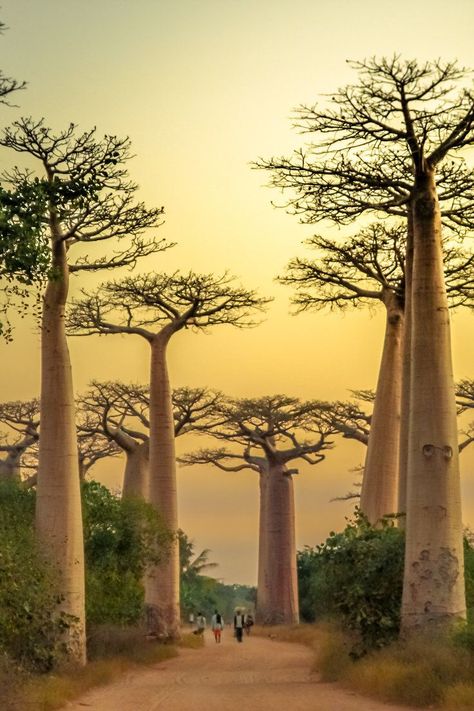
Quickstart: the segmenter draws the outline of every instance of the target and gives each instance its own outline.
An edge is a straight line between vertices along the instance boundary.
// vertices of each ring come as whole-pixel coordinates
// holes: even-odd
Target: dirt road
[[[210,633],[206,633],[205,647],[197,650],[180,650],[179,656],[146,670],[129,673],[113,684],[94,690],[65,707],[68,711],[85,711],[89,708],[93,711],[277,711],[387,711],[407,711],[407,707],[388,705],[343,690],[336,685],[318,682],[318,675],[311,671],[314,657],[308,648],[295,644],[276,642],[258,637],[246,637],[241,645],[226,630],[221,645],[215,643]]]

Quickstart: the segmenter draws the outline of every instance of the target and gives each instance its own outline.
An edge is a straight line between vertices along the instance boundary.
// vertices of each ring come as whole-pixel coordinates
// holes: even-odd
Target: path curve
[[[112,684],[95,689],[65,707],[69,711],[150,711],[276,711],[307,711],[312,708],[321,711],[407,711],[409,707],[385,704],[342,689],[335,684],[319,682],[317,674],[311,671],[313,655],[310,649],[299,644],[276,642],[260,637],[246,637],[241,645],[226,630],[221,644],[216,644],[210,632],[206,632],[204,648],[195,650],[180,649],[179,656],[143,670],[130,671]]]

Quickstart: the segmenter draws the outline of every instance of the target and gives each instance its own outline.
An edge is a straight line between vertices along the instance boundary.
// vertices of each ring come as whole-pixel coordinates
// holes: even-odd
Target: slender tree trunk
[[[141,498],[147,500],[149,497],[149,441],[140,443],[136,443],[133,449],[125,451],[126,459],[122,492],[122,498]]]
[[[256,611],[256,624],[265,624],[268,614],[268,606],[270,591],[270,584],[268,570],[267,550],[268,546],[267,539],[267,514],[268,472],[268,466],[259,466],[259,535],[258,558],[257,594]]]
[[[39,446],[39,462],[37,486],[36,523],[37,534],[45,553],[57,569],[60,587],[59,591],[63,598],[61,605],[64,612],[75,618],[67,633],[71,656],[77,663],[86,663],[85,636],[84,551],[77,442],[75,420],[75,406],[70,359],[64,327],[64,313],[68,290],[68,269],[64,242],[57,241],[53,246],[53,264],[56,274],[48,283],[44,297],[41,348],[41,434]]]
[[[267,515],[267,553],[269,586],[266,624],[293,624],[298,623],[299,617],[296,558],[294,497],[292,477],[284,465],[272,463],[269,471],[267,500],[268,504]]]
[[[409,421],[410,401],[411,350],[412,318],[412,284],[413,262],[413,211],[410,205],[407,220],[407,247],[405,265],[404,312],[405,316],[402,363],[402,383],[400,417],[399,477],[398,508],[399,513],[406,514],[407,482]],[[404,529],[407,517],[403,516],[398,521],[398,526]]]
[[[386,310],[386,326],[383,350],[372,418],[363,478],[360,505],[362,511],[373,525],[385,515],[395,513],[398,506],[399,444],[400,430],[400,408],[402,365],[403,309],[396,294],[389,290],[384,299]]]
[[[178,524],[174,420],[171,393],[166,360],[166,348],[168,339],[161,335],[155,337],[151,343],[152,352],[151,361],[150,394],[150,486],[149,491],[150,501],[160,514],[166,527],[175,535],[166,558],[148,571],[145,597],[147,608],[149,632],[156,636],[173,639],[179,637],[180,631],[179,586],[179,548],[177,534]]]
[[[402,610],[402,629],[448,623],[452,619],[466,617],[461,508],[456,413],[451,357],[449,313],[444,282],[440,216],[433,171],[427,168],[417,177],[413,205],[414,227],[414,254],[412,296],[412,352],[410,424],[407,488],[406,550]]]

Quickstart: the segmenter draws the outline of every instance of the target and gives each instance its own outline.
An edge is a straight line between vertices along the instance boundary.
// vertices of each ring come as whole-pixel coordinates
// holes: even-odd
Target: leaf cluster
[[[34,493],[23,490],[13,483],[0,481],[0,653],[5,654],[26,670],[40,672],[48,671],[65,657],[67,652],[63,633],[74,620],[60,611],[61,599],[51,592],[55,587],[55,572],[45,560],[36,545],[33,534]]]
[[[151,505],[137,499],[122,499],[97,482],[91,481],[83,484],[84,530],[86,568],[86,618],[89,623],[99,624],[108,623],[129,624],[139,621],[143,608],[143,592],[142,579],[147,565],[156,563],[166,557],[172,537]]]
[[[365,517],[356,509],[356,514],[341,533],[332,532],[324,543],[314,548],[307,548],[298,554],[298,574],[302,580],[302,609],[310,615],[337,617],[351,630],[357,634],[360,643],[352,651],[357,656],[372,648],[382,646],[395,639],[399,632],[404,554],[404,534],[387,518],[379,528],[372,527]]]

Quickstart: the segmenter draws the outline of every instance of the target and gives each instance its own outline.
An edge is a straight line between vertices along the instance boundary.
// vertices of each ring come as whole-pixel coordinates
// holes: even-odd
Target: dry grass
[[[65,670],[58,673],[30,678],[23,683],[21,691],[17,688],[2,699],[1,711],[23,711],[27,708],[33,711],[52,711],[62,708],[67,702],[79,697],[92,688],[110,683],[131,669],[138,669],[142,666],[156,664],[178,655],[177,646],[196,648],[203,646],[203,639],[191,634],[184,634],[178,645],[159,643],[155,641],[146,641],[143,630],[108,626],[93,629],[88,641],[90,662],[83,668]],[[3,704],[6,697],[9,705]]]
[[[263,626],[255,625],[252,630],[252,634],[264,637],[269,637],[273,640],[278,641],[285,641],[297,643],[312,647],[316,647],[320,640],[322,632],[322,627],[308,624],[300,624],[302,625],[282,626]]]
[[[190,633],[183,634],[181,638],[178,643],[178,646],[182,648],[198,649],[204,646],[204,635],[197,635]]]
[[[385,701],[402,703],[421,707],[439,702],[443,695],[443,687],[441,682],[432,671],[428,662],[420,662],[409,666],[393,659],[379,659],[372,657],[353,664],[343,675],[343,681],[352,689],[356,690],[362,694],[375,697]]]
[[[458,683],[446,690],[443,708],[455,711],[472,711],[474,708],[474,683],[470,684],[466,683]]]
[[[315,654],[314,670],[319,672],[323,681],[335,681],[339,679],[346,668],[352,664],[349,654],[351,642],[335,625],[321,623],[317,625],[304,624],[289,626],[255,626],[253,631],[260,636],[268,637],[276,641],[284,641],[302,644],[311,648]]]
[[[336,681],[364,695],[374,697],[384,701],[419,707],[435,707],[441,709],[474,711],[474,653],[453,643],[449,638],[438,636],[417,636],[405,642],[399,642],[354,661],[349,654],[354,641],[334,624],[323,624],[286,627],[256,627],[256,633],[274,640],[300,643],[309,646],[315,653],[315,670],[319,672],[323,681]]]
[[[368,656],[355,664],[343,675],[342,680],[360,692],[386,700],[420,707],[444,703],[453,688],[474,681],[473,655],[468,651],[455,646],[448,638],[439,636],[417,636],[404,643],[400,642]]]

